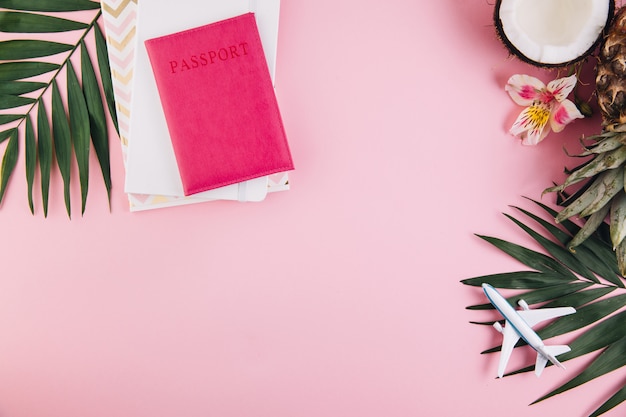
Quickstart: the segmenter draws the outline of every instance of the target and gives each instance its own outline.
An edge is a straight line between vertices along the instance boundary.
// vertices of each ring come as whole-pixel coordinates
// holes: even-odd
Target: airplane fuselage
[[[537,351],[542,353],[544,345],[543,341],[537,334],[518,313],[504,297],[491,286],[484,284],[483,288],[486,295],[489,300],[500,313],[503,317],[514,329],[527,344]]]

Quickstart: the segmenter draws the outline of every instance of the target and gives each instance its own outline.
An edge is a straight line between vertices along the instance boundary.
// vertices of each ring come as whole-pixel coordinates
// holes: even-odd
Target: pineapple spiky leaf
[[[612,247],[615,252],[618,269],[622,275],[626,274],[626,212],[625,170],[626,164],[626,7],[622,7],[616,14],[600,47],[596,69],[596,94],[603,121],[603,131],[597,135],[591,136],[584,145],[584,151],[577,156],[590,158],[568,174],[564,182],[543,191],[560,193],[575,184],[582,183],[582,188],[571,197],[558,202],[563,208],[556,218],[558,223],[570,218],[579,217],[585,220],[585,227],[570,242],[569,247],[574,250],[608,220]]]

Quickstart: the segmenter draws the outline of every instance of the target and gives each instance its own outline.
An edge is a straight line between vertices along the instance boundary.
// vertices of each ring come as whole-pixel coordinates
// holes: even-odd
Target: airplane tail
[[[556,358],[556,356],[569,352],[571,349],[566,345],[555,345],[551,346],[544,346],[541,350],[537,352],[537,356],[535,368],[535,375],[540,376],[547,363],[548,360],[560,368],[565,369],[564,365],[561,364]]]

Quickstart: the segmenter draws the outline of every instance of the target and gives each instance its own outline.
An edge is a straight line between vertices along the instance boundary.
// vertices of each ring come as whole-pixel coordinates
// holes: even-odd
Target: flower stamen
[[[541,103],[537,103],[530,106],[527,113],[530,124],[534,128],[542,126],[545,126],[548,122],[550,115],[550,109],[546,106]]]

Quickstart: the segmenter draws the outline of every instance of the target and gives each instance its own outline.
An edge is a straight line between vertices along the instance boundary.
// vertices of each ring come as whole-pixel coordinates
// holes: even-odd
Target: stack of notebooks
[[[293,166],[273,87],[280,0],[176,0],[102,0],[102,5],[117,107],[119,127],[126,170],[125,188],[133,211],[216,200],[262,201],[268,193],[289,189],[288,172]]]

